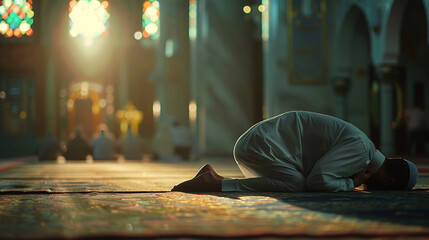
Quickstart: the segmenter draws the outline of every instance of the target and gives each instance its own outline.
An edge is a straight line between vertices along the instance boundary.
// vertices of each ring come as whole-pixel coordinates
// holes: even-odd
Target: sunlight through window
[[[149,38],[155,40],[159,38],[159,2],[156,0],[146,0],[143,4],[142,24],[143,30],[142,34],[144,38]]]
[[[19,38],[25,35],[30,36],[34,35],[32,27],[34,14],[32,4],[34,3],[30,0],[29,1],[23,0],[0,0],[0,33],[8,38],[14,36]]]
[[[70,25],[69,28],[69,32],[72,37],[83,37],[85,46],[91,45],[94,39],[100,36],[107,36],[108,32],[108,27],[110,14],[108,12],[108,8],[109,4],[106,0],[101,2],[98,0],[82,0],[78,1],[74,0],[69,1],[69,21]]]

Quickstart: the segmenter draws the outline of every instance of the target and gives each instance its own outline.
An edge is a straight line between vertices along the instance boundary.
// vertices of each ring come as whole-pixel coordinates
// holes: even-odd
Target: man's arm
[[[333,176],[321,175],[313,175],[312,177],[308,178],[307,179],[306,184],[307,188],[309,191],[330,192],[351,191],[353,190],[355,186],[352,178],[345,177],[341,178],[331,177]]]
[[[311,191],[335,192],[344,191],[352,191],[356,185],[362,183],[362,174],[360,174],[370,162],[366,148],[359,136],[351,136],[343,140],[316,162],[311,171],[307,177],[306,182],[307,189]]]
[[[275,179],[267,177],[261,177],[241,179],[227,179],[227,178],[222,181],[222,191],[225,192],[233,191],[246,192],[301,192],[305,191],[305,182],[303,177],[297,177],[291,176],[286,179]]]

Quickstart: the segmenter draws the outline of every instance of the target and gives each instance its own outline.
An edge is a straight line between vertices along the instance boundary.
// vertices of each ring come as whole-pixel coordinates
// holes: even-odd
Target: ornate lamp
[[[120,128],[121,134],[122,136],[126,135],[128,127],[129,126],[131,126],[132,132],[134,135],[138,135],[138,128],[143,119],[143,112],[136,109],[136,107],[129,101],[126,105],[124,109],[121,109],[116,111],[116,116],[120,123]]]

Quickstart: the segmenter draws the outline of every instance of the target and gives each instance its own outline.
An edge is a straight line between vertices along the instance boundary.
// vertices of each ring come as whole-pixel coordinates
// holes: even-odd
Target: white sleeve
[[[222,192],[229,192],[233,191],[244,192],[296,192],[303,191],[303,188],[300,186],[304,184],[295,182],[276,179],[265,177],[258,177],[254,178],[236,179],[226,178],[222,179]]]
[[[337,178],[327,175],[318,175],[316,176],[312,176],[312,178],[311,179],[307,181],[307,189],[310,191],[335,192],[346,191],[353,191],[354,187],[354,183],[352,178]]]
[[[311,191],[335,192],[342,191],[352,191],[354,187],[352,176],[365,168],[370,163],[368,151],[360,136],[351,136],[335,146],[321,158],[317,161],[313,168],[307,177],[306,184],[307,189]]]

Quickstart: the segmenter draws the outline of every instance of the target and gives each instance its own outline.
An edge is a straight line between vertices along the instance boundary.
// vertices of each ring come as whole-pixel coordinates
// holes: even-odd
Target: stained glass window
[[[33,4],[32,0],[0,0],[0,33],[8,38],[14,36],[19,38],[24,35],[31,36],[33,35],[33,30],[31,27],[33,23],[33,19],[34,15],[32,4]]]
[[[143,30],[142,34],[144,38],[157,39],[158,39],[159,35],[159,1],[155,0],[146,0],[143,4],[142,24]]]
[[[107,1],[91,0],[71,0],[69,3],[69,32],[72,37],[76,37],[80,36],[87,40],[91,40],[97,37],[102,36],[107,36],[108,32],[108,27],[110,14],[108,12],[108,8],[109,4]]]

